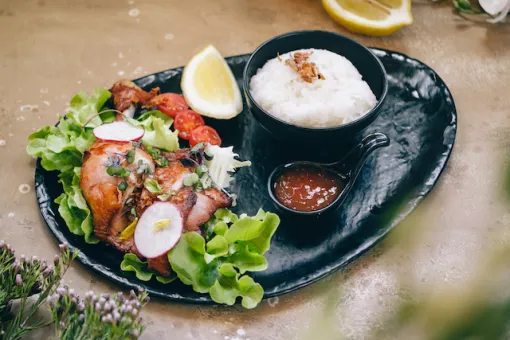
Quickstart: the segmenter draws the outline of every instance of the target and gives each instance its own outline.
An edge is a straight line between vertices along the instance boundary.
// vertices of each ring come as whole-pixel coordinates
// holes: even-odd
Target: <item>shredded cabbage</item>
[[[212,160],[206,160],[205,164],[209,169],[208,174],[219,188],[225,188],[229,187],[230,183],[233,179],[232,175],[238,167],[252,166],[250,161],[241,161],[236,159],[239,155],[233,152],[233,146],[223,148],[215,145],[208,145],[205,150],[207,155],[212,156]]]

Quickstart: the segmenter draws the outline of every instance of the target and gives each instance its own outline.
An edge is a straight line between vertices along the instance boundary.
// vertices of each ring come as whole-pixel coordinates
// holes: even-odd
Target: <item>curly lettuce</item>
[[[74,234],[84,236],[86,242],[92,244],[98,243],[99,241],[93,234],[93,218],[91,212],[86,203],[79,185],[81,167],[77,167],[70,171],[59,174],[59,182],[62,184],[64,191],[55,201],[59,206],[58,210],[69,229]]]
[[[165,277],[157,275],[156,273],[148,269],[146,261],[142,261],[134,254],[130,253],[126,253],[121,264],[121,270],[130,272],[134,272],[137,278],[142,281],[147,281],[151,280],[154,275],[157,281],[165,284],[174,281],[177,277],[174,273],[169,277]]]
[[[65,117],[61,117],[59,123],[56,127],[48,126],[42,128],[30,135],[27,151],[32,156],[40,157],[42,167],[49,171],[59,171],[59,181],[62,185],[64,191],[55,201],[59,206],[59,213],[72,233],[84,237],[87,243],[95,243],[99,241],[93,234],[93,218],[79,186],[79,180],[83,154],[94,143],[95,139],[92,131],[94,126],[110,121],[114,118],[111,113],[98,114],[110,96],[110,92],[103,88],[97,88],[91,96],[81,92],[72,98],[70,104],[70,111]]]
[[[270,246],[270,241],[280,222],[279,217],[273,213],[260,211],[255,217],[239,217],[225,209],[220,209],[212,220],[208,222],[208,241],[199,234],[194,232],[190,232],[183,235],[177,244],[168,254],[168,258],[173,270],[184,284],[192,286],[193,290],[202,293],[208,293],[215,302],[229,305],[233,305],[239,296],[243,307],[250,309],[256,307],[263,297],[264,292],[262,286],[245,273],[267,270],[267,259],[263,256]]]
[[[138,118],[128,120],[133,124],[143,126],[145,130],[145,133],[142,139],[142,143],[146,146],[154,147],[168,151],[174,151],[179,149],[178,131],[171,131],[170,128],[173,122],[172,118],[157,110],[153,110],[145,113]]]
[[[71,171],[76,167],[81,167],[83,152],[87,150],[95,140],[95,138],[92,132],[93,128],[103,122],[102,118],[107,119],[111,118],[111,114],[105,114],[104,118],[98,114],[110,96],[110,92],[103,88],[97,88],[91,97],[82,92],[76,95],[71,99],[70,106],[70,111],[65,117],[61,117],[56,127],[49,126],[43,127],[29,136],[29,143],[27,147],[27,151],[31,156],[41,157],[41,164],[43,168],[49,171],[57,170],[63,173]]]
[[[213,301],[223,304],[233,305],[239,297],[243,306],[248,309],[255,308],[263,298],[264,292],[263,287],[252,279],[247,273],[267,270],[267,260],[264,255],[270,248],[270,241],[280,222],[279,217],[275,214],[261,210],[253,217],[243,215],[239,217],[228,209],[219,209],[214,215],[212,219],[206,223],[206,238],[195,232],[184,233],[178,243],[167,254],[174,276],[170,278],[164,278],[151,271],[147,267],[147,262],[141,261],[135,254],[125,254],[121,266],[121,270],[134,272],[137,278],[144,281],[149,281],[154,275],[159,282],[172,281],[176,277],[185,284],[192,286],[193,290],[200,293],[209,293]]]

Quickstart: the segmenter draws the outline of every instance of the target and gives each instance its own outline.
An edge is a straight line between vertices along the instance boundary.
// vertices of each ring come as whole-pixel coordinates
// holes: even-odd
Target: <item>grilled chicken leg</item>
[[[80,185],[85,198],[91,209],[94,219],[94,233],[100,239],[111,243],[121,251],[130,251],[133,247],[133,240],[120,241],[118,236],[130,222],[127,216],[127,212],[124,208],[127,200],[143,183],[134,170],[127,178],[107,174],[107,166],[116,165],[132,170],[143,164],[154,172],[154,163],[149,154],[138,147],[135,151],[134,163],[128,165],[126,154],[133,149],[132,143],[121,143],[103,142],[97,141],[85,154],[81,172]],[[126,190],[119,190],[119,184],[125,180],[127,184]]]

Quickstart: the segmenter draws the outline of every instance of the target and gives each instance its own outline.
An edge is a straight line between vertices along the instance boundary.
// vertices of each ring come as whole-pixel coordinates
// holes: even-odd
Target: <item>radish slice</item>
[[[110,123],[104,124],[94,128],[93,132],[96,138],[104,141],[119,142],[123,142],[136,141],[140,140],[143,136],[145,131],[142,127],[136,127],[129,123],[125,121],[118,121]]]
[[[168,202],[156,202],[147,208],[140,218],[136,227],[134,235],[134,240],[136,247],[142,256],[146,258],[155,258],[168,252],[177,243],[181,236],[183,227],[183,219],[177,206]]]

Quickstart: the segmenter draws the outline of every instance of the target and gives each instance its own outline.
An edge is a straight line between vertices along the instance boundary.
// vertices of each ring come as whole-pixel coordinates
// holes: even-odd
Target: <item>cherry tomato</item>
[[[191,132],[197,128],[205,125],[204,119],[197,113],[191,110],[182,111],[177,114],[175,118],[174,124],[174,128],[179,131],[179,137],[185,140],[189,140]]]
[[[151,100],[157,107],[160,111],[168,115],[173,118],[177,115],[176,114],[182,111],[188,110],[188,106],[183,96],[173,93],[164,93],[155,97]]]
[[[207,126],[202,126],[197,128],[192,131],[189,140],[190,146],[192,147],[202,142],[207,143],[214,145],[221,145],[221,139],[217,132],[214,128]]]

